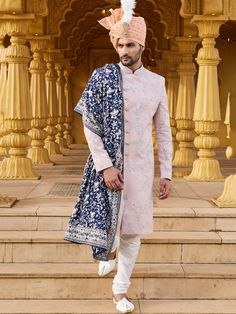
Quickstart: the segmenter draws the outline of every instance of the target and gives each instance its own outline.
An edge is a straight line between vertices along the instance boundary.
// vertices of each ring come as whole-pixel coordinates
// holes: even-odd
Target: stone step
[[[66,156],[79,156],[83,158],[87,158],[90,152],[89,149],[66,149],[62,151],[63,155]]]
[[[172,232],[164,231],[162,232],[155,232],[148,236],[142,238],[142,243],[138,258],[138,263],[232,263],[236,263],[236,232]],[[68,262],[89,263],[93,262],[90,246],[73,243],[64,240],[64,231],[0,231],[0,262],[4,263],[19,262],[25,263],[30,262],[42,263],[47,262],[57,263]]]
[[[39,300],[25,300],[0,300],[0,313],[3,314],[75,314],[116,314],[118,313],[112,301],[110,300],[99,300],[94,299],[86,300],[73,300],[68,299],[64,300],[49,300],[45,299]],[[135,306],[135,310],[131,313],[136,314],[235,314],[236,300],[142,300],[144,299],[136,300],[131,300]]]
[[[217,229],[223,231],[236,231],[236,218],[231,220],[226,218],[221,218],[217,219],[213,218],[204,218],[172,217],[159,217],[154,214],[154,231],[170,231],[168,230],[177,231],[208,231]],[[4,217],[0,215],[0,230],[10,230],[14,231],[27,230],[37,230],[41,231],[46,230],[50,231],[65,230],[68,223],[69,215],[65,217],[55,216],[33,216],[29,217],[23,216],[14,217],[10,216],[4,216]],[[71,213],[73,211],[70,209]]]
[[[70,143],[69,148],[73,150],[73,149],[78,150],[88,150],[88,145],[86,144],[79,144],[73,143],[75,144],[71,144]]]
[[[196,208],[197,209],[189,208],[154,208],[153,216],[154,220],[154,231],[210,231],[214,230],[223,231],[236,231],[236,208],[225,209],[213,208],[204,209]],[[18,231],[25,230],[42,230],[54,231],[65,230],[67,226],[69,217],[72,214],[73,206],[63,207],[44,207],[31,211],[26,211],[25,208],[0,209],[0,230]]]
[[[76,263],[54,264],[50,263],[42,264],[33,263],[35,264],[10,263],[0,265],[0,283],[1,299],[77,299],[109,299],[111,296],[111,288],[112,282],[115,272],[110,273],[108,276],[102,278],[97,275],[97,264],[80,264]],[[129,290],[130,297],[135,299],[139,298],[150,299],[157,298],[166,299],[236,299],[236,265],[228,264],[213,265],[211,264],[202,264],[198,265],[194,264],[183,265],[177,264],[136,264],[131,279],[132,283]]]
[[[56,165],[70,165],[74,163],[84,165],[87,159],[87,156],[79,155],[73,156],[55,155],[51,155],[50,158]]]
[[[205,243],[203,244],[212,243],[236,243],[236,232],[201,232],[165,231],[158,231],[151,234],[142,237],[142,243],[146,244],[171,243]],[[63,243],[64,231],[0,231],[0,242],[25,243],[29,242],[34,243]]]

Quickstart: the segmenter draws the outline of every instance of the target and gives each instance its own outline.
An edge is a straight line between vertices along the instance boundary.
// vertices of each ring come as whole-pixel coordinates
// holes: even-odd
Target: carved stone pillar
[[[56,139],[55,135],[59,132],[55,126],[57,125],[58,118],[59,112],[58,114],[57,99],[57,92],[56,85],[57,77],[57,73],[55,69],[54,59],[55,57],[55,51],[52,49],[48,49],[45,55],[47,70],[45,77],[46,79],[46,88],[47,100],[49,111],[49,117],[47,120],[47,125],[46,130],[48,135],[45,141],[45,149],[46,147],[50,155],[61,154],[58,143],[56,143]]]
[[[3,44],[4,34],[0,34],[0,87],[1,85],[0,92],[0,157],[5,157],[7,156],[7,152],[6,147],[4,141],[4,136],[6,135],[6,131],[4,126],[4,122],[5,102],[6,85],[7,79],[7,64],[5,59],[6,55],[6,49]]]
[[[195,146],[199,149],[198,154],[199,158],[194,161],[193,168],[191,174],[185,178],[190,181],[220,181],[224,178],[221,173],[218,160],[214,159],[215,154],[214,149],[219,146],[219,140],[215,133],[219,130],[219,126],[221,118],[220,110],[219,93],[218,83],[217,66],[220,60],[218,51],[215,47],[215,38],[218,37],[220,25],[225,22],[227,18],[223,16],[214,17],[194,16],[193,21],[197,26],[199,31],[199,35],[202,39],[202,47],[199,51],[196,59],[199,66],[199,71],[193,120],[195,121],[195,130],[198,135],[194,141]]]
[[[49,115],[49,112],[47,104],[46,89],[45,75],[46,71],[46,67],[45,62],[43,58],[42,50],[45,49],[45,39],[38,37],[30,37],[31,49],[33,53],[33,59],[30,64],[31,82],[30,90],[31,96],[33,114],[33,118],[31,122],[31,126],[32,128],[29,133],[32,139],[31,147],[28,152],[28,156],[34,164],[42,164],[40,165],[49,164],[53,164],[50,160],[48,154],[48,150],[44,146],[44,141],[48,135],[44,129],[47,125],[47,119]]]
[[[61,151],[64,149],[68,148],[67,143],[64,137],[64,132],[66,128],[65,128],[64,124],[66,120],[66,107],[65,86],[65,79],[63,75],[63,68],[61,64],[60,63],[56,63],[56,69],[58,77],[57,80],[57,94],[58,104],[59,114],[57,128],[59,132],[57,133],[56,137],[56,141],[59,145]]]
[[[29,81],[28,65],[30,58],[29,48],[25,45],[29,24],[34,19],[34,15],[28,14],[27,15],[14,18],[9,16],[4,16],[7,20],[5,25],[8,33],[11,37],[11,45],[7,48],[6,59],[8,63],[8,72],[6,94],[6,108],[4,116],[4,122],[8,133],[7,138],[7,144],[10,148],[9,153],[10,157],[7,160],[6,169],[2,168],[1,179],[37,179],[39,178],[33,170],[31,159],[27,158],[27,147],[29,147],[31,143],[31,137],[27,134],[29,130],[32,118],[32,109],[30,96]]]
[[[72,124],[73,118],[72,99],[72,93],[71,95],[72,88],[70,78],[70,72],[67,68],[64,72],[65,82],[65,90],[66,108],[66,113],[65,124],[64,138],[66,139],[67,145],[73,144],[74,140],[71,133],[72,127],[71,122]]]
[[[176,51],[167,51],[169,52],[165,52],[165,56],[164,56],[167,62],[168,66],[166,78],[167,82],[167,92],[168,102],[170,117],[170,124],[172,132],[172,139],[173,157],[174,155],[175,150],[176,151],[178,144],[176,140],[176,135],[177,131],[176,126],[175,115],[177,103],[179,76],[177,70],[177,69],[179,62],[179,53]]]
[[[176,41],[178,44],[181,55],[181,61],[179,65],[179,82],[177,104],[175,117],[178,131],[177,130],[176,138],[179,143],[179,148],[176,150],[173,162],[173,165],[177,167],[192,167],[193,163],[196,158],[196,153],[193,149],[193,141],[195,136],[194,129],[194,124],[193,117],[195,98],[195,87],[194,78],[196,71],[196,67],[193,61],[193,55],[195,51],[197,43],[201,40],[197,38],[187,37],[177,37]]]
[[[2,26],[0,23],[0,87],[1,85],[0,92],[0,155],[1,157],[5,157],[7,156],[6,147],[6,145],[4,145],[4,135],[6,135],[4,124],[5,101],[6,84],[7,72],[7,64],[5,58],[6,53],[6,49],[3,45],[4,33],[2,35]],[[17,198],[7,197],[9,196],[4,196],[0,194],[0,208],[3,207],[10,207],[15,203],[16,199]],[[2,171],[4,167],[5,169],[6,157],[2,163],[2,161],[0,161],[0,177],[2,172]]]

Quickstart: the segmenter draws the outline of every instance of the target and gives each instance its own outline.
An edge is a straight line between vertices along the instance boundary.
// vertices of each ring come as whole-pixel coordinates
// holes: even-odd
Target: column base
[[[49,156],[54,155],[62,155],[62,154],[59,147],[58,143],[54,142],[52,142],[46,141],[45,144],[45,146],[44,146],[48,151]]]
[[[68,146],[74,143],[74,139],[73,139],[72,135],[68,135],[70,134],[64,136],[65,141],[66,139],[67,146]]]
[[[32,162],[29,158],[25,157],[16,157],[12,156],[10,157],[5,159],[5,161],[2,165],[1,169],[1,173],[0,180],[36,180],[40,179],[40,176],[39,176],[33,171]]]
[[[231,175],[225,179],[224,189],[223,192],[220,197],[216,198],[218,199],[213,198],[212,201],[219,207],[224,207],[229,208],[236,207],[236,192],[235,194],[236,188],[236,175]]]
[[[178,178],[182,178],[189,175],[191,173],[191,169],[187,170],[185,169],[187,168],[178,168],[176,171],[175,168],[173,168],[173,177]]]
[[[6,148],[0,147],[0,156],[2,157],[6,157],[7,156],[7,152]]]
[[[27,157],[31,159],[33,164],[38,165],[53,165],[53,163],[49,158],[47,149],[42,147],[34,147],[29,149]]]
[[[68,146],[65,139],[60,137],[61,138],[57,137],[56,142],[59,146],[60,151],[63,151],[64,149],[68,149]]]
[[[17,198],[10,197],[6,196],[1,196],[0,194],[0,208],[6,207],[9,208],[13,206],[17,200]]]
[[[221,173],[220,166],[218,160],[212,159],[196,159],[193,164],[193,168],[191,174],[188,176],[183,177],[188,181],[206,181],[215,182],[224,181],[224,177]]]
[[[7,157],[3,158],[3,159],[0,163],[0,178],[4,172],[5,173],[7,165],[7,161],[8,157]]]
[[[189,148],[190,149],[184,148],[186,149],[180,149],[176,150],[173,162],[173,166],[178,167],[192,167],[194,162],[196,159],[196,154],[193,150]]]

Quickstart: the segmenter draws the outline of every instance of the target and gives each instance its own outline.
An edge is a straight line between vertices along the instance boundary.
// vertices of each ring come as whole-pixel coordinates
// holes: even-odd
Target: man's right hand
[[[103,170],[104,178],[105,183],[108,188],[116,190],[120,190],[123,189],[123,176],[121,172],[116,168],[112,166],[112,167],[107,168]]]

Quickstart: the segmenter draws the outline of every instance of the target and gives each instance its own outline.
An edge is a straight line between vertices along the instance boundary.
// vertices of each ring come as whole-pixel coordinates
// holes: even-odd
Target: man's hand
[[[104,178],[105,183],[108,188],[116,190],[120,190],[123,189],[123,176],[121,172],[117,169],[114,167],[110,167],[103,170]]]
[[[160,180],[160,192],[159,197],[160,199],[164,199],[168,197],[170,193],[171,189],[171,184],[169,180],[162,178]]]

